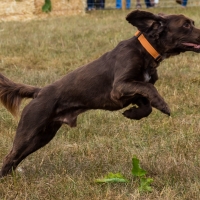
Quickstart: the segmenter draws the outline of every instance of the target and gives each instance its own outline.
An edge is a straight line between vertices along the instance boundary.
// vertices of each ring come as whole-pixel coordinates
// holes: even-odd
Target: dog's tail
[[[23,84],[15,83],[4,76],[0,73],[0,100],[2,104],[6,107],[6,109],[10,111],[12,115],[17,116],[21,102],[23,98],[35,98],[40,90],[42,89],[40,88],[28,85]]]

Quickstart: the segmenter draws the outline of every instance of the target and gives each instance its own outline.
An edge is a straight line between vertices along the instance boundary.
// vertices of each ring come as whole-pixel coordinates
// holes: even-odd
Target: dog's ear
[[[127,15],[126,20],[134,26],[136,26],[140,31],[145,32],[150,28],[154,28],[155,29],[156,27],[163,26],[166,20],[164,17],[158,15],[154,15],[154,14],[149,12],[137,10],[133,11]]]

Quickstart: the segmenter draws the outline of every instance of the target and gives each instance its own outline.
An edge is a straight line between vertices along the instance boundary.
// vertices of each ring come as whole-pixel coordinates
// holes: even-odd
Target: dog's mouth
[[[183,45],[191,48],[198,49],[200,50],[200,44],[188,43],[182,43]]]

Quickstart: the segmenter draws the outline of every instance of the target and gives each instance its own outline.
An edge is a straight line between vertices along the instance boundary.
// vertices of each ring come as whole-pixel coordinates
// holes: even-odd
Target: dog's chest
[[[153,76],[157,73],[157,69],[156,69],[158,65],[157,63],[153,65],[149,65],[145,70],[144,68],[143,75],[143,81],[145,82],[149,82]]]
[[[148,71],[145,71],[143,75],[144,79],[144,82],[149,82],[151,78],[151,76]]]

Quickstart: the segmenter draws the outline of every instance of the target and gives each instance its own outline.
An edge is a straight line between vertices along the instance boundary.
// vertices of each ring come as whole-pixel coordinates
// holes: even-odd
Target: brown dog
[[[22,84],[18,84],[11,81],[2,75],[0,75],[0,98],[5,107],[13,114],[17,113],[20,103],[23,98],[33,98],[33,100],[24,108],[17,130],[12,149],[9,154],[5,157],[1,171],[0,176],[4,176],[14,170],[21,161],[30,154],[47,144],[53,138],[60,127],[65,123],[72,127],[76,126],[76,121],[79,114],[91,109],[118,110],[133,104],[133,107],[127,110],[123,113],[126,117],[138,120],[149,115],[152,111],[153,107],[170,116],[170,111],[167,104],[159,94],[153,84],[158,80],[157,69],[160,62],[166,58],[188,51],[200,52],[200,29],[195,28],[192,20],[182,15],[170,15],[162,16],[143,11],[132,11],[125,19],[134,26],[138,28],[139,32],[133,37],[127,40],[121,42],[111,51],[106,53],[98,59],[73,71],[57,81],[43,88],[39,88]]]

